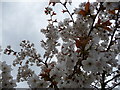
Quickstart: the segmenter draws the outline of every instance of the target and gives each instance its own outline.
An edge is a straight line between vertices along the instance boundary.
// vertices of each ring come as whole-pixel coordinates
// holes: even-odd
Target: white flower
[[[120,1],[120,0],[105,0],[105,2],[116,2],[116,3]]]
[[[61,70],[59,68],[55,67],[54,66],[54,70],[53,68],[50,72],[50,77],[54,78],[55,81],[59,81],[60,80],[62,75],[63,75]]]
[[[65,24],[61,21],[59,22],[58,23],[58,27],[63,27],[64,25]]]
[[[102,74],[103,70],[103,63],[100,61],[96,61],[95,64],[96,68],[94,70],[97,72],[101,72]]]
[[[2,81],[2,88],[9,88],[9,82],[8,81],[4,81],[3,83]]]
[[[98,58],[99,54],[100,53],[95,50],[95,49],[91,49],[89,52],[89,57],[97,59],[95,58]]]
[[[63,81],[61,80],[58,84],[59,88],[77,88],[77,84],[72,80],[67,80]]]
[[[12,71],[11,65],[7,65],[5,61],[2,63],[2,71],[4,72],[8,72]]]
[[[10,86],[8,87],[12,88],[18,86],[16,84],[16,80],[12,80],[8,83],[10,83]]]
[[[113,9],[118,7],[119,3],[115,2],[106,2],[103,4],[106,8],[106,10],[113,10]]]
[[[108,65],[104,66],[104,69],[108,74],[112,72],[113,67],[112,67]]]
[[[12,80],[8,81],[10,80],[6,80],[2,82],[2,88],[13,88],[17,86],[16,84],[16,80]]]
[[[40,88],[45,88],[50,84],[46,81],[42,80],[38,81],[36,84],[37,86],[35,87]]]
[[[61,47],[61,51],[63,54],[67,54],[68,52],[68,45],[67,44],[63,44],[62,49]]]
[[[35,88],[37,87],[37,84],[35,83],[39,82],[39,77],[35,74],[33,74],[33,76],[28,78],[28,85],[30,85],[30,87]]]
[[[69,18],[65,18],[64,21],[64,25],[67,25],[65,26],[69,25],[70,19]]]
[[[48,2],[54,2],[59,3],[61,1],[59,0],[51,0]]]
[[[112,4],[111,2],[105,2],[103,5],[105,6],[107,10],[112,10],[113,9]]]
[[[84,70],[87,71],[94,71],[95,65],[95,60],[88,58],[90,59],[84,60],[82,61],[83,67]]]
[[[105,2],[107,0],[95,0],[98,2]]]
[[[13,76],[12,78],[11,73],[6,72],[2,72],[2,79],[4,80],[8,80],[13,79]]]
[[[120,60],[117,59],[111,59],[107,62],[113,66],[111,67],[116,67],[118,65],[118,61]]]
[[[61,70],[65,70],[65,66],[66,68],[65,63],[63,60],[61,63],[56,64],[56,66],[55,66],[58,70],[63,71]]]
[[[75,14],[77,14],[81,11],[80,10],[79,8],[75,8],[74,11]]]
[[[95,44],[98,44],[100,40],[100,38],[96,33],[93,38],[94,39],[92,39]]]
[[[72,69],[73,69],[77,61],[76,59],[73,59],[69,56],[67,56],[66,59],[66,68],[69,69],[67,68]]]
[[[65,0],[65,2],[68,2],[71,6],[72,0]]]

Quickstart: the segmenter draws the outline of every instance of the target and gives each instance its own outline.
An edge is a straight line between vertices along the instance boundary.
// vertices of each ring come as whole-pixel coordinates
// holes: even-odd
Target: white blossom
[[[35,83],[39,82],[39,78],[35,73],[33,76],[28,78],[28,85],[30,85],[30,87],[35,88],[37,87],[37,84]]]
[[[106,8],[106,10],[112,10],[117,7],[118,7],[119,3],[115,2],[105,2],[104,5]]]
[[[59,0],[50,0],[50,2],[56,2],[57,3],[61,1]]]
[[[94,60],[90,58],[86,60],[84,60],[82,61],[83,67],[84,70],[87,71],[94,71],[95,65],[95,60]]]

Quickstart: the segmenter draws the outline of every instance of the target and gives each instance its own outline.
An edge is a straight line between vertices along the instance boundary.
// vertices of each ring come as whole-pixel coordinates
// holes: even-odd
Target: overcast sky
[[[11,45],[14,50],[18,50],[20,49],[19,45],[22,40],[29,40],[34,43],[37,48],[37,49],[41,54],[42,52],[40,51],[43,51],[41,47],[40,46],[40,41],[45,38],[43,38],[44,36],[40,33],[40,29],[45,27],[47,24],[47,20],[45,19],[49,18],[44,14],[44,7],[47,6],[47,3],[42,2],[36,3],[38,2],[31,3],[30,1],[29,3],[25,2],[24,3],[18,2],[3,2],[2,5],[2,46],[5,47],[8,45]],[[4,55],[2,59],[6,61],[7,63],[11,64],[14,59],[14,57],[5,56]],[[26,87],[25,83],[21,84],[19,84],[18,87]],[[16,72],[14,70],[13,74],[15,77]]]
[[[2,16],[0,13],[0,17],[3,19],[0,19],[1,20],[0,23],[2,27],[2,29],[0,31],[0,39],[1,37],[0,45],[1,43],[3,48],[4,48],[8,45],[11,45],[14,50],[18,51],[20,49],[19,45],[22,40],[29,40],[34,43],[35,43],[35,46],[40,53],[41,54],[43,54],[43,50],[40,46],[40,41],[43,39],[45,39],[44,35],[40,33],[40,29],[45,28],[47,25],[47,20],[49,17],[45,15],[44,10],[46,9],[44,9],[48,4],[48,2],[4,2],[0,3],[0,9],[2,13]],[[4,55],[3,54],[2,60],[5,60],[8,64],[12,64],[12,62],[15,58],[16,57],[11,57]],[[22,84],[18,84],[18,87],[26,87],[28,86],[24,83],[20,83]],[[59,14],[61,15],[57,18],[60,20],[60,19],[65,17],[66,15]],[[61,12],[60,8],[57,8],[60,6],[56,6],[55,10],[56,10],[58,14],[60,10]],[[18,73],[14,71],[12,73],[13,77],[14,76]]]
[[[45,15],[44,10],[46,9],[44,9],[48,4],[48,0],[2,0],[2,2],[0,4],[0,12],[3,12],[0,15],[0,26],[2,26],[2,28],[0,28],[0,46],[1,44],[4,49],[7,45],[11,45],[14,50],[18,51],[20,49],[19,45],[22,40],[29,40],[34,43],[35,43],[35,46],[40,53],[41,54],[43,54],[43,50],[40,46],[40,41],[43,39],[45,39],[44,35],[40,33],[40,29],[45,28],[47,25],[47,20],[49,17]],[[61,12],[61,11],[63,7],[59,5],[57,7],[57,4],[55,8],[54,8],[57,13],[57,17],[55,17],[59,20],[61,20],[67,16],[65,13],[64,16]],[[12,64],[12,62],[15,58],[15,57],[3,55],[2,60],[5,60],[8,64]],[[22,84],[18,84],[18,87],[26,87],[28,86],[24,83],[20,83]],[[78,6],[78,3],[76,3],[69,7],[70,10],[75,7]],[[12,73],[14,77],[17,73],[14,69],[14,71]],[[60,7],[62,8],[59,8]]]
[[[40,53],[41,54],[43,54],[43,50],[40,46],[40,41],[43,39],[45,39],[44,35],[40,33],[40,29],[45,28],[47,26],[47,22],[48,16],[46,16],[44,12],[44,8],[48,5],[48,1],[46,0],[42,0],[38,2],[38,0],[34,0],[34,3],[33,0],[26,0],[26,3],[25,0],[17,0],[19,2],[16,2],[16,0],[12,1],[14,0],[4,0],[4,2],[1,2],[0,5],[0,12],[3,12],[1,13],[0,14],[0,25],[2,28],[0,27],[0,46],[2,43],[2,47],[4,48],[8,45],[10,45],[12,46],[15,51],[16,49],[16,51],[20,49],[19,45],[22,40],[29,40],[34,43],[35,43],[35,46]],[[60,12],[62,9],[62,5],[60,9],[59,5],[54,8],[58,15],[56,18],[59,20],[61,20],[67,16],[66,14],[64,15],[61,13]],[[3,56],[2,60],[4,60],[8,63],[11,64],[14,58],[15,57]],[[72,6],[71,5],[70,10],[75,7],[79,4],[74,2]],[[23,84],[19,84],[18,87],[25,87],[28,85]],[[91,1],[96,1],[94,0],[90,0]],[[88,1],[88,0],[84,0],[84,1]],[[14,74],[16,74],[15,72]]]

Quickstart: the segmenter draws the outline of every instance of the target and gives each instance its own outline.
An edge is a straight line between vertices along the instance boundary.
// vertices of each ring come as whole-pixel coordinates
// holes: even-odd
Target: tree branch
[[[60,2],[64,7],[67,11],[72,20],[73,24],[74,22],[74,20],[72,15],[66,6],[66,4],[64,4],[61,2]]]
[[[97,13],[93,19],[93,20],[90,30],[88,34],[89,37],[94,27],[94,24],[96,19],[98,15],[101,10],[101,9],[103,6],[102,7],[103,2],[100,2],[100,6],[97,12]]]
[[[105,82],[106,84],[118,77],[120,77],[120,74],[119,74],[115,76],[111,79]]]
[[[105,90],[106,85],[105,80],[105,75],[106,71],[103,71],[102,75],[101,86],[101,90]]]
[[[107,90],[113,90],[116,86],[120,85],[120,82],[114,85],[114,86]]]
[[[117,17],[115,21],[115,28],[112,35],[111,36],[110,42],[108,46],[107,51],[109,50],[112,44],[113,38],[115,34],[115,33],[117,30],[118,26],[119,26],[117,22],[118,22],[120,10],[120,4],[119,7],[117,14]],[[120,2],[119,1],[119,3],[120,3]]]

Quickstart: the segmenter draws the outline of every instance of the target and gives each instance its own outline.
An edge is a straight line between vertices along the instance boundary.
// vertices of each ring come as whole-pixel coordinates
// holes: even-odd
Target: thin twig
[[[96,19],[98,15],[101,10],[102,5],[103,1],[102,3],[101,1],[100,6],[97,12],[97,13],[93,19],[93,20],[90,30],[88,34],[89,37],[91,33],[94,28],[94,24]]]
[[[107,90],[113,90],[116,86],[120,85],[120,82],[116,84],[112,87]]]
[[[120,77],[120,74],[119,74],[115,76],[111,79],[105,82],[106,84],[111,81],[118,77]]]
[[[67,11],[71,18],[73,23],[74,23],[74,20],[72,15],[66,6],[66,4],[64,4],[61,2],[60,2],[64,7]]]
[[[110,42],[106,51],[108,51],[110,48],[112,44],[113,38],[115,34],[116,30],[117,32],[118,23],[117,23],[119,18],[120,8],[120,4],[119,7],[117,14],[117,17],[115,21],[115,28],[112,35],[111,36]],[[119,3],[120,3],[120,2],[119,1]]]
[[[105,77],[106,71],[103,71],[102,75],[101,86],[101,90],[105,90],[106,85],[105,81]]]

